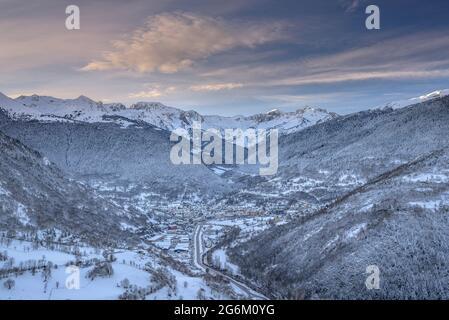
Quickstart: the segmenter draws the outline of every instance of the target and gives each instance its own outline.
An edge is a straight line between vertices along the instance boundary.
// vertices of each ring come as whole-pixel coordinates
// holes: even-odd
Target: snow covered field
[[[65,299],[88,300],[104,299],[109,300],[124,298],[124,293],[133,294],[137,292],[139,298],[150,300],[157,299],[198,299],[199,295],[203,299],[228,299],[228,296],[210,287],[202,277],[189,275],[176,270],[162,261],[159,257],[148,254],[125,250],[115,251],[110,262],[112,269],[111,274],[97,276],[92,279],[91,272],[96,266],[95,261],[105,261],[104,255],[99,250],[89,247],[77,247],[78,254],[67,253],[56,249],[48,249],[31,242],[7,239],[3,237],[0,244],[0,300],[16,299],[45,300],[61,300]],[[80,268],[74,268],[75,262]]]

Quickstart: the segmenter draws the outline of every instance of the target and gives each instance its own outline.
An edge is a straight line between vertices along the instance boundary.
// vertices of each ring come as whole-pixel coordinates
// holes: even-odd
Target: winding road
[[[198,224],[195,229],[194,233],[193,242],[194,243],[193,254],[194,265],[201,270],[205,272],[214,273],[219,275],[226,279],[245,293],[250,299],[259,300],[268,300],[268,298],[252,289],[245,284],[241,282],[236,280],[230,276],[208,265],[204,261],[205,255],[207,251],[204,247],[203,234],[202,235],[204,224]]]

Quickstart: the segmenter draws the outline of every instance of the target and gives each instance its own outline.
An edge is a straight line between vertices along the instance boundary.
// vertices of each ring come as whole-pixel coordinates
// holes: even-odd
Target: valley
[[[224,118],[200,115],[152,103],[138,103],[130,109],[118,104],[104,105],[85,97],[69,100],[35,96],[13,99],[0,95],[0,142],[2,149],[0,169],[0,299],[273,299],[368,299],[432,297],[446,298],[446,259],[449,255],[447,231],[449,203],[449,143],[449,97],[442,93],[423,97],[409,105],[403,103],[341,116],[308,108],[293,113],[271,112],[264,115]],[[192,122],[201,119],[205,128],[220,123],[223,130],[228,125],[279,129],[279,170],[275,176],[259,176],[256,168],[246,165],[199,165],[177,166],[170,162],[170,130],[177,126],[190,130]],[[378,265],[382,273],[384,289],[376,291],[365,290],[365,272],[368,265]]]

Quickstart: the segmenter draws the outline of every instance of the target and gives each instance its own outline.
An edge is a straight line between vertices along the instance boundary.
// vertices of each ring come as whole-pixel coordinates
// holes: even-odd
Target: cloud
[[[191,90],[196,91],[212,91],[229,90],[243,87],[243,84],[239,83],[216,83],[214,84],[210,84],[194,85],[190,87]]]
[[[331,55],[318,57],[299,63],[298,67],[306,71],[299,75],[285,76],[276,83],[284,85],[292,85],[329,83],[349,81],[360,81],[374,79],[415,79],[438,78],[447,77],[449,70],[449,60],[446,55],[449,50],[449,37],[446,32],[424,33],[396,38],[392,38],[376,44],[354,49]]]
[[[346,82],[362,81],[383,79],[388,80],[439,79],[447,77],[449,72],[449,36],[446,29],[436,32],[426,32],[398,37],[390,37],[380,42],[352,48],[332,54],[319,54],[288,61],[276,61],[262,65],[256,64],[242,64],[214,70],[202,75],[209,77],[214,77],[217,82],[233,82],[244,83],[246,87],[254,88],[258,87],[265,88],[272,86],[288,86],[323,85]]]
[[[261,96],[260,99],[285,103],[290,103],[296,105],[299,103],[302,104],[319,103],[333,101],[336,99],[357,95],[351,91],[351,93],[333,92],[334,93],[304,94],[277,94]]]
[[[395,80],[406,79],[419,79],[438,78],[449,77],[449,69],[444,70],[437,70],[427,71],[423,70],[409,71],[405,70],[389,71],[383,71],[351,72],[346,72],[339,74],[335,73],[323,74],[316,76],[295,77],[284,79],[271,81],[266,83],[260,83],[261,86],[265,85],[268,86],[296,86],[301,85],[324,84],[332,84],[341,82],[370,80],[383,79],[391,79]]]
[[[168,94],[175,91],[176,89],[175,87],[171,86],[163,89],[159,86],[155,86],[154,88],[151,88],[147,90],[143,90],[139,92],[129,94],[128,97],[133,99],[150,98],[156,98],[167,95]]]
[[[365,0],[340,0],[339,2],[340,6],[344,8],[345,12],[346,12],[350,13],[356,11],[363,2],[365,2]]]
[[[192,66],[195,61],[238,47],[251,48],[261,44],[286,38],[282,32],[283,27],[281,23],[262,24],[234,23],[228,23],[221,19],[212,18],[189,13],[166,13],[149,18],[145,26],[136,30],[125,39],[113,42],[114,50],[105,53],[101,59],[92,61],[81,69],[86,71],[99,70],[130,70],[145,73],[157,71],[163,73],[174,73]]]

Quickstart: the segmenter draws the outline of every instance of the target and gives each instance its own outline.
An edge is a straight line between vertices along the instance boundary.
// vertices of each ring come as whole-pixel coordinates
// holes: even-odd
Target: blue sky
[[[209,114],[251,114],[277,108],[288,111],[307,105],[322,107],[343,114],[369,108],[390,101],[399,100],[449,87],[449,2],[445,0],[382,0],[376,1],[354,0],[227,0],[102,1],[56,0],[25,1],[21,0],[0,0],[0,91],[8,95],[37,94],[71,98],[83,95],[107,102],[159,101],[168,105]],[[79,5],[81,13],[81,29],[69,31],[65,27],[65,7],[71,4]],[[381,30],[365,29],[365,8],[370,4],[378,5],[381,12]]]

